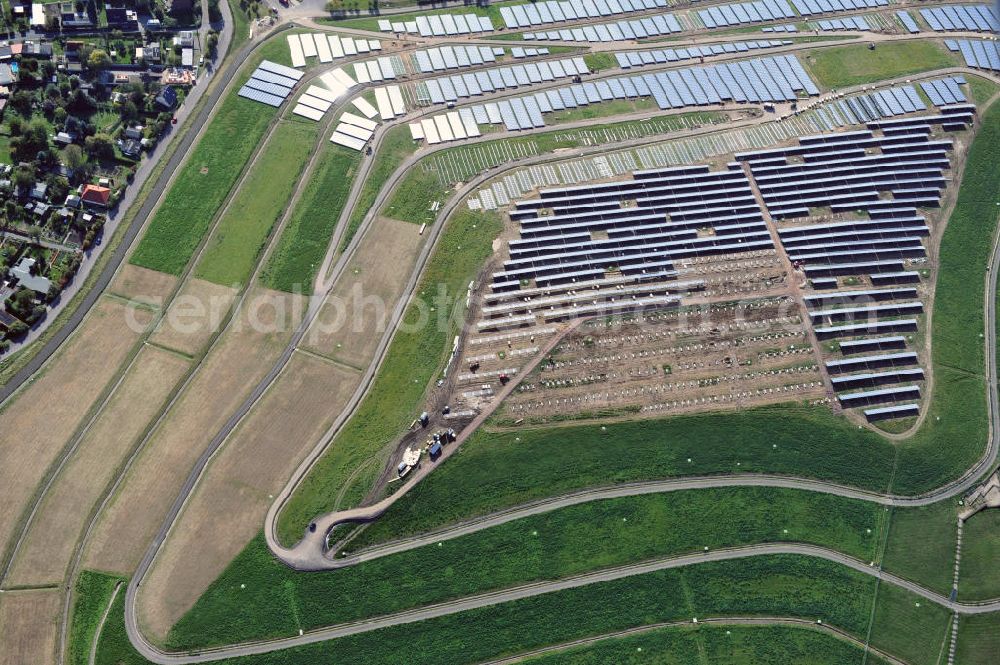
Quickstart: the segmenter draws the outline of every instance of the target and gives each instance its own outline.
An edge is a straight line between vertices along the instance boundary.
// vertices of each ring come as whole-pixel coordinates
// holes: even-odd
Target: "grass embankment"
[[[820,86],[829,89],[836,89],[880,81],[956,65],[957,58],[936,41],[915,40],[878,44],[876,49],[870,51],[867,44],[860,44],[811,50],[805,58],[805,65],[813,75]]]
[[[309,181],[263,270],[261,280],[265,286],[278,290],[311,294],[317,270],[324,257],[335,227],[348,197],[353,178],[361,159],[360,153],[334,144],[327,144],[323,148]]]
[[[241,285],[248,279],[272,230],[281,217],[298,182],[300,175],[312,152],[319,128],[318,123],[301,121],[293,119],[279,122],[263,150],[251,168],[247,176],[225,211],[195,268],[195,276],[224,286]]]
[[[787,665],[885,665],[885,661],[842,639],[805,626],[751,626],[711,624],[691,625],[661,628],[628,637],[607,639],[593,644],[545,654],[529,660],[532,665],[591,665],[613,663],[620,665],[648,665],[652,663],[667,665],[702,663],[734,665],[757,665],[764,663]]]
[[[344,496],[342,507],[355,504],[366,493],[381,470],[384,451],[405,429],[430,382],[442,368],[450,351],[449,344],[462,322],[467,287],[491,253],[493,240],[501,232],[502,222],[497,214],[471,211],[461,208],[449,220],[427,265],[402,322],[402,329],[395,334],[379,373],[358,409],[337,435],[286,505],[279,518],[278,535],[283,542],[294,543],[300,538],[306,525],[317,515],[336,508],[335,499],[346,483],[353,480],[352,486]],[[365,472],[357,475],[355,471],[366,464]]]
[[[170,633],[170,646],[187,648],[294,632],[298,619],[313,627],[360,619],[536,581],[558,579],[603,568],[674,555],[767,542],[806,542],[837,549],[867,562],[877,555],[879,507],[870,503],[808,492],[770,488],[729,488],[621,498],[573,506],[544,515],[522,519],[442,543],[395,554],[338,571],[304,575],[277,562],[259,537],[235,559]],[[276,589],[282,589],[291,607],[273,602]]]
[[[288,64],[288,47],[282,35],[257,50],[237,77],[237,84],[224,96],[216,113],[166,194],[130,260],[133,264],[176,275],[181,274],[201,241],[217,211],[237,181],[247,162],[276,113],[275,108],[236,96],[235,91],[262,59]]]
[[[957,508],[955,500],[945,500],[929,506],[903,509],[892,509],[887,542],[882,565],[894,573],[923,585],[942,594],[948,594],[951,590],[957,530]]]
[[[958,639],[955,657],[955,662],[961,665],[994,665],[997,661],[997,655],[1000,651],[1000,618],[995,614],[981,614],[961,617],[959,621]]]
[[[1000,598],[1000,524],[1000,510],[988,509],[978,513],[966,522],[963,531],[963,536],[959,596],[964,601],[973,601]]]
[[[666,114],[643,121],[636,120],[602,124],[574,129],[561,129],[523,136],[511,137],[440,150],[421,159],[400,182],[380,213],[391,218],[416,223],[431,223],[436,215],[430,209],[432,202],[445,200],[451,185],[469,180],[479,174],[517,158],[551,152],[555,150],[616,141],[628,133],[644,136],[688,128],[695,124],[711,124],[722,121],[729,116],[720,113],[700,111],[680,114]],[[605,103],[592,107],[598,114]],[[566,122],[582,118],[567,116]],[[559,114],[548,114],[553,119],[559,118]],[[587,109],[576,109],[585,114]]]
[[[76,584],[69,639],[69,665],[87,665],[96,632],[116,586],[125,580],[114,576],[90,571],[81,571]]]
[[[546,115],[546,121],[552,125],[556,125],[587,120],[599,119],[646,111],[650,112],[659,109],[658,104],[650,97],[628,100],[611,100],[596,104],[591,104],[561,111],[554,111]]]
[[[341,243],[341,250],[347,247],[363,221],[365,216],[372,207],[383,186],[404,160],[415,152],[417,145],[411,137],[408,126],[402,125],[390,129],[383,138],[376,155],[372,167],[358,196]]]
[[[272,665],[311,662],[336,662],[340,665],[367,664],[471,663],[591,636],[653,623],[717,616],[768,616],[799,617],[823,622],[864,638],[872,614],[875,581],[869,576],[826,561],[798,556],[764,556],[732,561],[699,564],[681,569],[661,571],[521,600],[454,615],[386,629],[266,655],[225,661],[234,665]],[[117,603],[114,622],[105,627],[97,662],[101,665],[129,665],[142,662],[129,647],[121,616],[122,603]],[[937,659],[937,636],[903,625],[900,629],[924,655],[912,665],[931,665]],[[928,613],[939,613],[945,625],[949,616],[940,607],[921,603]],[[915,606],[918,598],[901,590],[903,600]],[[272,590],[272,603],[282,595],[280,590]],[[328,599],[317,598],[317,605],[331,605]],[[294,627],[294,610],[285,612]],[[304,611],[300,618],[310,620],[313,616]],[[405,574],[394,582],[406,584]],[[439,576],[448,575],[448,570],[438,569]],[[872,645],[883,646],[876,638]]]

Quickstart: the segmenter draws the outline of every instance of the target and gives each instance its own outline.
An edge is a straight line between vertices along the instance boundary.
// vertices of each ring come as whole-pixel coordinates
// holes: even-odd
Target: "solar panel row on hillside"
[[[684,29],[674,14],[659,14],[632,20],[622,20],[612,23],[587,25],[544,32],[523,32],[524,40],[547,40],[589,42],[595,43],[613,41],[636,40],[681,32]]]
[[[507,29],[522,29],[551,23],[598,18],[627,13],[651,10],[668,6],[666,0],[545,0],[541,2],[504,6],[500,7],[501,16]]]
[[[290,93],[293,87],[303,75],[303,73],[283,65],[264,60],[258,66],[238,92],[239,96],[275,107],[280,106]]]
[[[786,0],[757,0],[750,2],[746,2],[712,7],[697,11],[698,16],[707,28],[711,28],[732,26],[736,25],[795,18],[796,16]]]
[[[707,46],[694,46],[687,48],[624,52],[619,52],[615,54],[619,67],[626,69],[644,65],[666,63],[730,53],[745,52],[788,45],[792,41],[764,40],[756,40],[744,42],[732,42]]]
[[[935,31],[958,31],[991,32],[1000,31],[1000,21],[993,8],[988,5],[982,4],[980,5],[950,5],[946,6],[920,9],[920,14],[931,28]]]
[[[831,12],[846,11],[885,6],[889,4],[888,0],[790,0],[801,15],[806,16]]]

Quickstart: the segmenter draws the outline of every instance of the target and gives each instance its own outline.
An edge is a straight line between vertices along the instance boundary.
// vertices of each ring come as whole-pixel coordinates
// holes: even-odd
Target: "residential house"
[[[192,48],[194,45],[194,33],[191,31],[181,31],[174,37],[173,41],[174,45],[178,45],[184,48]]]
[[[173,17],[190,15],[193,11],[194,7],[194,0],[168,0],[169,4],[168,13]]]
[[[42,276],[32,274],[36,262],[34,258],[24,257],[15,267],[11,268],[10,273],[11,277],[22,287],[32,290],[39,294],[43,295],[47,294],[51,286],[50,280]]]
[[[119,148],[124,155],[133,159],[137,159],[141,156],[142,146],[141,142],[135,139],[127,138],[125,139],[120,139],[117,143]]]
[[[0,63],[0,86],[12,86],[16,81],[16,77],[10,65],[5,63]]]
[[[36,182],[30,193],[30,197],[35,200],[44,202],[46,200],[47,190],[47,183],[43,182]]]
[[[107,207],[110,200],[111,191],[109,187],[97,186],[98,185],[87,184],[84,187],[80,197],[83,204],[86,205],[100,207]]]
[[[137,29],[137,17],[135,11],[124,6],[118,7],[107,5],[105,9],[107,21],[110,28],[116,28],[128,30],[133,30]]]
[[[177,103],[177,94],[172,86],[167,85],[162,88],[155,99],[155,103],[162,108],[166,110],[173,110]]]

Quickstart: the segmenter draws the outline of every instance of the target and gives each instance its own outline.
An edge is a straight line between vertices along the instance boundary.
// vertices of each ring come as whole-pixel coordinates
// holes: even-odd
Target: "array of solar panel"
[[[359,83],[378,82],[385,80],[393,80],[406,74],[405,66],[399,56],[389,56],[371,60],[354,63],[354,73]]]
[[[674,14],[658,14],[652,16],[631,20],[620,20],[612,23],[587,25],[544,32],[527,32],[522,34],[525,40],[547,40],[589,42],[600,42],[634,40],[681,32],[684,28]]]
[[[889,0],[790,0],[801,15],[806,16],[831,12],[846,11],[884,6],[889,5]]]
[[[897,17],[910,34],[915,34],[920,32],[920,28],[907,10],[900,10],[895,13]]]
[[[931,28],[935,31],[962,31],[993,32],[1000,31],[1000,21],[993,8],[988,5],[949,5],[938,7],[920,9],[920,14]]]
[[[429,49],[425,51],[415,51],[414,56],[418,70],[422,73],[428,73],[445,70],[479,65],[496,62],[497,54],[493,48],[487,46],[463,45],[455,45]],[[504,53],[503,49],[499,49],[500,55]]]
[[[842,99],[815,108],[816,118],[824,130],[832,130],[850,125],[864,124],[871,121],[892,117],[918,111],[926,110],[926,106],[912,85],[904,85]]]
[[[965,94],[959,87],[960,83],[965,83],[964,77],[956,81],[956,77],[949,77],[939,80],[934,80],[919,83],[921,87],[934,106],[945,106],[959,103],[963,103],[967,101]]]
[[[620,68],[626,69],[646,65],[680,61],[729,53],[745,52],[788,45],[792,41],[764,40],[742,42],[730,42],[708,46],[693,46],[689,48],[623,52],[614,53]]]
[[[711,28],[732,26],[743,24],[796,18],[796,15],[786,0],[757,0],[750,2],[746,2],[712,7],[698,11],[697,14],[706,27]]]
[[[809,209],[829,207],[833,213],[854,211],[867,213],[868,218],[838,222],[784,227],[778,233],[790,260],[805,265],[808,277],[893,271],[901,269],[894,265],[880,268],[872,263],[923,258],[927,255],[921,240],[930,234],[925,218],[917,214],[917,206],[937,206],[946,183],[944,171],[950,168],[948,153],[952,146],[951,140],[931,140],[927,133],[914,128],[909,133],[877,136],[868,130],[801,138],[798,146],[736,155],[737,160],[748,162],[758,188],[771,216],[778,220],[809,216]],[[814,323],[914,314],[923,310],[919,301],[810,312]],[[856,293],[877,300],[875,294],[903,298],[915,296],[915,290],[908,288]],[[834,272],[821,268],[855,266]],[[832,295],[814,296],[819,302]],[[881,198],[891,193],[891,200]]]
[[[519,238],[510,242],[510,257],[492,277],[493,291],[510,291],[605,278],[610,270],[634,278],[661,279],[675,275],[674,262],[690,257],[736,253],[773,248],[773,242],[743,170],[711,171],[706,165],[634,172],[632,180],[556,189],[541,189],[539,198],[516,203],[510,217],[519,223]],[[624,201],[634,201],[634,206],[622,208]],[[698,232],[711,228],[711,235]],[[549,214],[540,214],[540,209],[547,209]]]
[[[823,31],[853,30],[868,31],[871,29],[866,19],[862,16],[848,17],[840,19],[833,19],[816,21],[816,25]]]
[[[511,49],[511,55],[516,59],[521,59],[527,57],[532,57],[540,55],[548,55],[550,52],[547,47],[535,48],[513,47]]]
[[[566,1],[544,0],[546,1],[514,5],[500,6],[500,13],[507,29],[520,29],[553,23],[577,20],[601,18],[614,15],[665,8],[667,4],[666,0],[570,0]]]
[[[786,24],[788,25],[767,26],[761,28],[762,32],[768,33],[769,32],[781,33],[784,32],[790,33],[794,33],[798,32],[798,28],[793,24]]]
[[[778,102],[796,100],[800,91],[815,96],[818,90],[794,56],[789,55],[673,70],[659,73],[607,79],[551,89],[525,97],[471,107],[478,123],[502,124],[510,131],[544,127],[543,113],[575,108],[614,99],[629,99],[652,96],[661,110],[719,103],[725,100],[763,102]],[[539,112],[527,116],[517,113],[519,103],[526,104],[528,109],[537,107]]]
[[[1000,71],[1000,43],[993,41],[967,40],[946,40],[946,44],[950,50],[961,52],[967,66],[976,68]]]
[[[253,72],[248,80],[238,91],[239,96],[275,107],[279,107],[288,96],[294,86],[304,74],[290,67],[264,60]]]
[[[473,73],[459,74],[431,79],[416,84],[416,95],[419,103],[444,103],[516,87],[558,80],[590,72],[582,57],[557,60],[523,64],[481,70]]]

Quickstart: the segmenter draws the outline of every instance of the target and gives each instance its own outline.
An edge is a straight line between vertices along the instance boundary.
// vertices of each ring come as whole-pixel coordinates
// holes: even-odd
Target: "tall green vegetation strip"
[[[319,127],[317,123],[290,120],[280,122],[237,193],[228,206],[195,268],[195,276],[226,286],[242,285],[250,275],[271,231],[280,218],[298,182],[300,174],[311,154]]]
[[[261,278],[265,286],[278,290],[311,294],[316,273],[323,260],[332,235],[347,199],[353,178],[361,158],[360,153],[334,144],[328,144],[323,147],[315,169],[287,224],[265,266]]]
[[[239,97],[234,93],[257,64],[264,58],[280,62],[287,60],[287,42],[281,34],[276,41],[269,42],[256,51],[237,78],[237,82],[225,96],[197,145],[170,187],[130,260],[133,264],[176,275],[183,272],[210,225],[217,211],[237,181],[250,156],[260,142],[277,109]]]
[[[476,212],[461,208],[449,220],[429,261],[376,379],[357,410],[340,431],[286,504],[279,517],[278,538],[289,545],[297,541],[312,518],[335,508],[335,498],[347,482],[354,481],[341,506],[353,505],[363,497],[384,464],[384,451],[403,431],[414,416],[413,411],[430,382],[441,369],[450,350],[448,343],[458,331],[463,316],[467,286],[492,252],[491,243],[501,231],[502,223],[496,213]],[[355,475],[356,470],[366,463],[365,472]]]
[[[621,498],[572,506],[548,514],[522,519],[452,540],[388,556],[336,571],[307,574],[294,571],[274,559],[261,536],[241,553],[173,629],[168,640],[172,648],[190,648],[292,633],[301,621],[311,628],[370,617],[536,581],[558,579],[599,569],[673,555],[766,542],[806,542],[839,550],[863,561],[875,558],[879,536],[877,524],[882,508],[871,503],[800,491],[769,488],[729,488]],[[281,588],[294,610],[274,602],[276,590]]]
[[[69,664],[74,665],[87,665],[98,626],[107,609],[115,588],[120,583],[124,583],[123,579],[115,576],[89,571],[82,571],[76,583],[69,638]]]
[[[231,665],[279,665],[309,662],[335,662],[341,665],[472,663],[568,641],[654,623],[720,616],[798,617],[825,623],[864,638],[872,612],[875,581],[869,576],[823,560],[793,555],[776,555],[697,565],[605,582],[448,616],[254,657],[227,660]],[[115,623],[103,631],[98,661],[99,665],[131,665],[144,662],[130,648],[118,610]],[[936,654],[933,636],[919,637],[927,652]],[[405,594],[406,571],[402,571],[395,581]],[[284,589],[272,589],[275,605],[285,596]],[[297,611],[289,605],[285,610],[290,617]],[[447,570],[438,568],[440,576],[449,575]],[[908,594],[907,599],[913,603],[917,597]],[[329,604],[325,598],[315,602]]]

